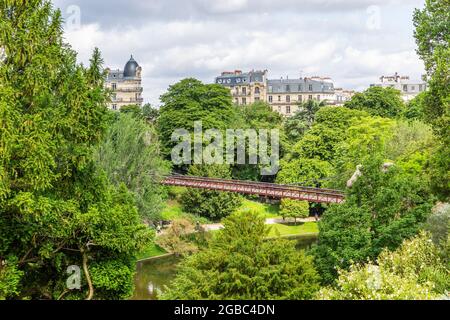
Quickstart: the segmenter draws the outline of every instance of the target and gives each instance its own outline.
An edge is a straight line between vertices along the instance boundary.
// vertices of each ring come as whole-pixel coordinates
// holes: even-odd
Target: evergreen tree
[[[105,89],[100,52],[95,50],[88,68],[76,64],[76,53],[63,42],[61,12],[53,9],[49,0],[6,0],[0,2],[0,44],[5,56],[0,65],[0,294],[3,298],[73,299],[88,298],[126,298],[131,294],[134,269],[134,254],[151,240],[152,234],[141,222],[133,198],[124,186],[112,187],[92,159],[93,148],[101,141],[106,127],[108,93]],[[83,271],[81,290],[71,291],[66,288],[67,267],[77,264]]]
[[[319,288],[318,283],[319,278],[313,267],[312,258],[305,255],[304,251],[298,251],[295,247],[295,242],[281,239],[273,240],[265,240],[269,231],[263,218],[256,212],[235,213],[223,221],[225,228],[219,232],[206,249],[186,259],[179,268],[177,276],[170,286],[168,291],[164,293],[163,299],[185,299],[202,300],[206,299],[219,300],[280,300],[287,299],[294,300],[311,299]]]

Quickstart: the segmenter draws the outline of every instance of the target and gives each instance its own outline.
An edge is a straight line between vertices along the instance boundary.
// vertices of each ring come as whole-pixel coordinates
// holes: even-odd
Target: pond
[[[177,265],[181,260],[181,259],[171,255],[167,255],[162,257],[139,262],[137,263],[137,267],[135,279],[135,291],[132,300],[158,300],[158,293],[164,290],[164,285],[169,285],[170,281],[175,278]],[[311,245],[317,242],[317,235],[312,235],[310,236],[299,236],[291,240],[298,242],[296,246],[299,249],[309,249]]]

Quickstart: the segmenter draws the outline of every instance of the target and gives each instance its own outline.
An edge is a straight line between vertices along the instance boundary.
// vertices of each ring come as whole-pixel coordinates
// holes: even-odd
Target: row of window
[[[276,91],[282,91],[284,88],[284,92],[291,92],[291,89],[294,89],[294,91],[301,92],[303,91],[303,85],[301,84],[297,85],[287,85],[283,87],[279,87],[277,88],[278,90]],[[308,91],[313,91],[313,86],[314,85],[310,84],[308,86]],[[273,87],[274,86],[269,86],[269,92],[274,92]],[[326,88],[322,85],[322,90],[325,89],[329,89],[328,87]]]
[[[292,96],[288,95],[284,97],[284,101],[288,103],[292,102],[291,101],[291,97]],[[302,103],[303,101],[303,96],[299,94],[296,101]],[[274,101],[273,96],[269,96],[268,99],[269,103],[273,103]],[[282,97],[283,96],[279,95],[277,97],[277,102],[282,102]],[[308,95],[308,100],[313,100],[314,98],[314,96],[312,95]],[[321,99],[321,95],[317,95],[316,98],[316,100],[320,101]]]
[[[291,114],[291,106],[287,106],[283,107],[285,108],[285,113],[287,114]],[[282,108],[282,106],[278,106],[278,112],[281,113],[282,113],[283,106]]]
[[[242,98],[241,103],[243,105],[247,105],[247,100],[246,98]],[[260,101],[260,98],[259,97],[255,97],[254,101],[255,99],[255,103],[256,102]],[[235,100],[236,105],[237,104],[239,104],[239,100],[237,97]]]
[[[416,87],[417,86],[414,85],[410,86],[410,91],[412,91],[412,92],[416,91]],[[420,83],[418,90],[419,88],[419,92],[425,91],[424,90],[424,85],[421,85]],[[403,85],[403,90],[404,92],[408,92],[408,85]]]
[[[242,87],[242,90],[241,91],[243,95],[246,95],[247,93],[247,89],[246,87]],[[255,87],[254,93],[257,95],[258,94],[260,94],[260,89],[259,87]],[[239,94],[239,87],[236,87],[236,94]]]

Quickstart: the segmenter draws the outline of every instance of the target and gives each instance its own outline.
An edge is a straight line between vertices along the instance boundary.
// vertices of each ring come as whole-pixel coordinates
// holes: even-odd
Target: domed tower
[[[124,74],[123,72],[124,78],[133,78],[140,77],[141,69],[141,68],[134,58],[133,59],[133,55],[131,55],[131,57],[129,61],[126,64],[124,68]]]
[[[125,66],[123,71],[117,70],[106,69],[108,74],[106,83],[106,87],[111,90],[111,102],[109,105],[110,109],[115,110],[120,110],[123,106],[130,105],[135,105],[142,106],[143,101],[142,96],[143,89],[141,85],[141,73],[142,69],[131,54],[131,57]]]

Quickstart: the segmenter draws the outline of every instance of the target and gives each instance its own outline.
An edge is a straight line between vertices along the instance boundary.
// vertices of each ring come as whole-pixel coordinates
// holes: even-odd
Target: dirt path
[[[280,224],[285,223],[294,222],[294,219],[287,219],[283,220],[282,218],[268,218],[270,219],[266,219],[265,224],[267,225]],[[223,224],[219,223],[215,223],[217,224],[206,224],[202,225],[203,229],[206,231],[214,231],[219,230],[224,228]],[[309,217],[307,218],[301,219],[297,219],[297,222],[303,223],[308,222],[314,222],[316,221],[314,217]]]

